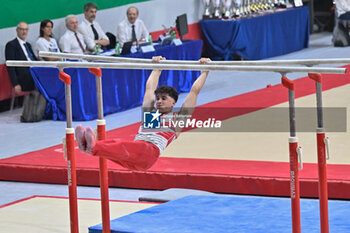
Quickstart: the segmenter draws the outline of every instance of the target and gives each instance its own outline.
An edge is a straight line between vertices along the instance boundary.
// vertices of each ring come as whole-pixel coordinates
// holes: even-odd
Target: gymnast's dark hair
[[[178,94],[176,90],[176,89],[172,88],[174,87],[168,86],[159,86],[155,91],[155,93],[156,95],[161,94],[167,94],[175,100],[176,103],[178,99]]]

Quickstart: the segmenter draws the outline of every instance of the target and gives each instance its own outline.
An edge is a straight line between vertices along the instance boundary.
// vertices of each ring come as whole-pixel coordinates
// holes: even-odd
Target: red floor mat
[[[249,194],[262,195],[289,196],[289,163],[279,162],[247,161],[179,158],[171,158],[161,157],[153,167],[146,172],[132,171],[127,170],[114,163],[109,162],[109,178],[110,186],[151,189],[184,188],[198,189],[215,192]],[[0,160],[0,180],[54,183],[67,183],[67,166],[62,154],[62,145],[56,146],[10,158]],[[200,107],[224,107],[231,108],[240,107],[242,111],[229,112],[220,116],[221,120],[244,114],[256,109],[269,107],[284,102],[288,100],[287,90],[280,85],[271,87],[210,103]],[[329,191],[329,198],[350,198],[350,165],[328,165]],[[98,159],[80,153],[77,148],[76,152],[77,160],[77,176],[79,185],[98,185],[99,181],[98,174]],[[301,190],[301,195],[305,197],[316,197],[318,192],[317,175],[317,164],[304,164],[304,169],[300,172]],[[349,75],[324,75],[323,91],[350,83]],[[295,81],[296,89],[296,97],[301,97],[314,93],[314,82],[305,77]],[[133,139],[140,123],[107,132],[107,138],[117,137]]]

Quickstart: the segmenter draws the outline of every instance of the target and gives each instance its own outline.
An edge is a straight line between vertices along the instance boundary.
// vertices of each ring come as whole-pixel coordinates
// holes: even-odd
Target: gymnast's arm
[[[185,100],[178,114],[181,115],[187,115],[187,116],[192,114],[196,105],[198,95],[202,88],[207,78],[208,74],[209,71],[202,71],[200,75],[197,79],[192,86],[190,91]],[[202,64],[207,64],[205,63],[212,61],[208,58],[202,58],[198,61]]]
[[[159,80],[159,78],[161,74],[161,70],[153,70],[150,75],[146,83],[145,93],[142,106],[143,111],[150,111],[154,110],[155,98],[155,91],[157,88]],[[165,60],[165,58],[160,56],[156,56],[158,57],[153,57],[152,60],[155,63],[159,63],[160,60]]]

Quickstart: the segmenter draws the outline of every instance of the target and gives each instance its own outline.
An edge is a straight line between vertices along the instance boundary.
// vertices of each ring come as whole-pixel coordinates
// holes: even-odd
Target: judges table
[[[299,50],[308,47],[309,37],[309,14],[308,7],[304,7],[292,8],[280,10],[260,16],[248,18],[244,18],[237,20],[201,20],[200,25],[205,38],[205,47],[210,57],[214,60],[234,60],[234,53],[247,60],[257,60],[285,54]]]
[[[151,70],[102,69],[103,106],[105,115],[129,109],[141,105],[142,103],[146,82]],[[90,74],[87,68],[67,68],[63,70],[71,76],[72,100],[72,104],[73,120],[78,121],[97,119],[96,81],[94,75]],[[45,116],[46,119],[60,120],[65,120],[65,94],[64,83],[58,79],[58,68],[36,67],[32,67],[31,72],[38,90],[45,96],[48,101]],[[129,54],[125,57],[146,58],[151,58],[160,55],[172,60],[197,60],[201,57],[202,40],[195,40],[193,41],[186,41],[181,45],[177,46],[173,45],[160,45],[155,47],[156,51],[142,54],[142,53]],[[188,92],[193,83],[200,73],[199,71],[172,71],[163,71],[160,78],[159,84],[172,86],[180,92]]]

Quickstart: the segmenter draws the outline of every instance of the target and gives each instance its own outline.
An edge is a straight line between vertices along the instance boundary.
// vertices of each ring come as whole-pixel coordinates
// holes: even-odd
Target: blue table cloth
[[[102,69],[102,77],[103,99],[104,115],[126,110],[141,105],[142,103],[146,82],[151,70],[133,70],[111,69]],[[95,76],[89,73],[88,68],[67,68],[63,71],[71,76],[72,102],[72,113],[74,121],[92,120],[97,118],[97,108],[96,85]],[[61,120],[66,120],[64,83],[58,79],[58,69],[54,68],[40,67],[32,67],[31,72],[36,85],[38,89],[45,97],[48,101],[45,117],[46,119]],[[201,56],[202,40],[185,41],[181,46],[170,45],[162,46],[157,46],[155,52],[129,54],[128,57],[147,58],[154,56],[160,55],[172,60],[198,60]],[[159,84],[172,86],[179,92],[188,92],[196,79],[200,73],[199,71],[173,71],[163,71],[160,78]]]
[[[285,54],[308,47],[309,39],[309,12],[308,7],[299,7],[297,8],[292,8],[261,16],[228,21],[220,20],[204,20],[200,21],[200,25],[205,38],[205,47],[210,57],[214,60],[234,60],[234,53],[247,60],[257,60]]]

